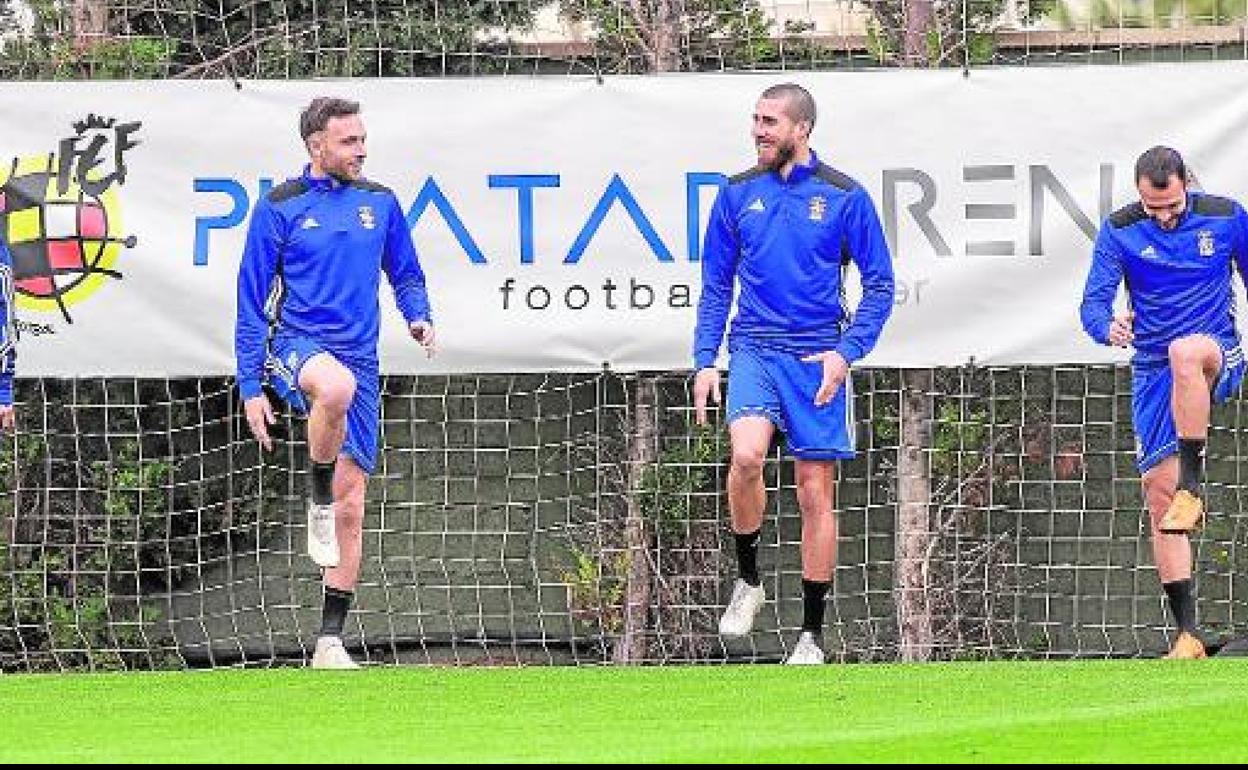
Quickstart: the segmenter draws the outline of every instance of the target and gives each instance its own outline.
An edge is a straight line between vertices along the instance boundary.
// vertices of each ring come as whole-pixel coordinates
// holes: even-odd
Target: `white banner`
[[[821,112],[811,143],[823,160],[861,181],[875,200],[894,249],[898,286],[894,313],[868,365],[910,366],[1117,361],[1124,355],[1090,343],[1079,328],[1078,306],[1095,229],[1105,214],[1133,200],[1132,162],[1148,146],[1165,143],[1184,152],[1206,191],[1244,199],[1248,185],[1248,62],[1202,64],[974,70],[967,79],[955,71],[646,77],[461,79],[242,83],[10,83],[0,84],[0,153],[4,224],[23,265],[19,375],[179,375],[232,374],[236,276],[250,207],[267,186],[298,174],[306,158],[297,133],[297,113],[315,95],[341,95],[361,101],[370,138],[365,175],[394,189],[408,214],[429,285],[441,350],[432,361],[410,340],[385,288],[382,357],[389,373],[688,368],[699,284],[698,244],[719,179],[753,165],[750,119],[757,96],[768,85],[789,78],[812,90]]]

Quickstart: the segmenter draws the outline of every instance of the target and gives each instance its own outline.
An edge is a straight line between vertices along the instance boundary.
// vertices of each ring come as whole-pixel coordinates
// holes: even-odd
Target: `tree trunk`
[[[656,31],[654,47],[653,72],[665,72],[677,70],[679,66],[678,52],[680,47],[678,10],[673,0],[657,0],[655,13]]]
[[[75,50],[80,52],[105,39],[108,34],[109,9],[107,0],[74,0],[72,7],[70,20]]]
[[[903,0],[904,4],[903,17],[904,21],[903,40],[903,65],[909,67],[919,67],[928,65],[929,60],[927,45],[927,33],[931,26],[934,18],[933,0]]]
[[[628,0],[631,15],[638,28],[646,49],[647,66],[650,72],[665,72],[677,70],[679,66],[681,0]]]
[[[903,661],[921,661],[930,659],[932,652],[932,621],[927,582],[927,554],[934,535],[930,520],[931,478],[925,450],[930,444],[932,420],[932,401],[928,393],[931,374],[925,370],[908,369],[902,371],[902,388],[899,414],[900,432],[897,479],[898,487],[898,507],[895,543],[895,600],[899,635],[900,657]]]
[[[625,546],[628,559],[621,636],[613,651],[614,663],[639,663],[646,658],[648,621],[651,590],[650,555],[650,537],[642,506],[645,473],[657,462],[657,379],[652,375],[641,374],[636,376],[631,385],[631,409],[628,420],[627,492],[625,530]]]

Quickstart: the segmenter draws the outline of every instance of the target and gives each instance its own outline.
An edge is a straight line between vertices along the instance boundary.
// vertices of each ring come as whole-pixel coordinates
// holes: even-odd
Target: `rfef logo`
[[[132,236],[123,236],[122,209],[117,189],[126,179],[125,153],[139,144],[133,137],[142,124],[135,122],[120,124],[114,119],[93,115],[73,124],[74,134],[59,141],[56,152],[13,159],[6,168],[0,167],[0,228],[13,256],[13,274],[17,306],[31,311],[58,312],[68,322],[72,322],[68,308],[93,294],[107,279],[123,277],[115,267],[123,248],[133,248],[137,240]]]

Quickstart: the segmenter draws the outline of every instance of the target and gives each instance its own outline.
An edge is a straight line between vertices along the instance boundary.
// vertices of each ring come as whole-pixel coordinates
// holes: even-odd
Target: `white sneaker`
[[[755,618],[765,600],[765,592],[761,585],[751,586],[741,579],[737,579],[734,584],[732,597],[719,622],[719,635],[731,638],[743,637],[750,632]]]
[[[333,505],[320,505],[309,501],[307,528],[307,545],[309,555],[317,565],[328,568],[337,566],[340,559],[339,547],[336,535],[335,517]]]
[[[825,654],[819,646],[813,633],[808,631],[803,631],[800,635],[798,641],[789,657],[784,661],[785,665],[816,665],[825,663]]]
[[[350,656],[344,647],[341,638],[336,636],[320,636],[317,641],[311,665],[315,669],[346,670],[353,670],[361,668]]]

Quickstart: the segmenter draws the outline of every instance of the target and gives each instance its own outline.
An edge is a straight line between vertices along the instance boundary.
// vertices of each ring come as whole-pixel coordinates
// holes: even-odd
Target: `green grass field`
[[[858,665],[788,668],[775,665],[626,668],[379,668],[356,673],[331,673],[297,669],[85,675],[9,675],[0,677],[0,761],[278,761],[282,762],[729,761],[1103,761],[1211,763],[1248,761],[1248,659],[1214,660],[1198,662],[1126,661]]]

